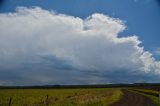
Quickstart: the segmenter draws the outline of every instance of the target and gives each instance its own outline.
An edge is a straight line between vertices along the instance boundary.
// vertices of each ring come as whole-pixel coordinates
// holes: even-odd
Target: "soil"
[[[122,98],[118,101],[112,105],[110,106],[155,106],[150,99],[143,95],[130,91],[126,90],[122,90],[123,94],[124,94]]]

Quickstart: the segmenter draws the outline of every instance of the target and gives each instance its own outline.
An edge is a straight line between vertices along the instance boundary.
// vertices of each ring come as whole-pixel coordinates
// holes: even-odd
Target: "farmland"
[[[53,88],[55,89],[49,88],[50,89],[44,88],[34,88],[26,89],[28,88],[14,89],[0,89],[0,106],[9,106],[9,102],[12,106],[160,106],[159,91],[158,87],[114,87],[112,88],[59,88]]]
[[[99,105],[103,106],[107,106],[113,103],[119,99],[122,95],[122,93],[120,89],[101,88],[94,88],[90,89],[1,89],[0,92],[0,106],[8,106],[10,97],[11,97],[12,101],[11,102],[12,105],[10,106],[43,106],[47,105],[52,106],[95,106]]]

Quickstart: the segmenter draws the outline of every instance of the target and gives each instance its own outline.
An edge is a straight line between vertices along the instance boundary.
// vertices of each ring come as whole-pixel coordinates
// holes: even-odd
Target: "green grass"
[[[159,94],[160,92],[158,91],[146,89],[136,89],[134,90],[140,91],[147,92],[145,93],[150,93]]]
[[[93,89],[0,89],[0,106],[7,106],[9,102],[9,99],[11,96],[12,100],[12,106],[44,106],[46,99],[46,95],[48,95],[48,100],[49,106],[107,106],[119,100],[122,95],[122,93],[120,89],[99,88],[94,88],[96,89],[91,88]]]
[[[151,99],[156,106],[160,106],[160,99],[157,97],[150,95],[148,95],[144,94]]]
[[[146,94],[148,93],[159,94],[160,92],[154,90],[142,89],[130,89],[131,91],[136,92],[145,96],[146,96],[152,100],[155,105],[156,106],[160,106],[160,101],[159,97],[157,97],[152,95]]]

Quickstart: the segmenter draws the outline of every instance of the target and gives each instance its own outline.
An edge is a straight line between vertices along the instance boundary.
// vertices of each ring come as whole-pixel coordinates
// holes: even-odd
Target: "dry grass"
[[[122,93],[120,90],[121,89],[112,89],[102,88],[99,88],[95,89],[1,89],[0,92],[0,106],[7,106],[9,101],[9,98],[12,97],[12,106],[45,106],[43,105],[47,102],[49,105],[50,106],[107,106],[118,100],[121,97]],[[46,95],[48,95],[48,99],[46,101]]]

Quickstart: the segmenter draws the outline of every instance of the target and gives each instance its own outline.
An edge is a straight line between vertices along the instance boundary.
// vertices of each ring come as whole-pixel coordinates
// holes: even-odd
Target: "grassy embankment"
[[[46,101],[49,105],[50,106],[107,106],[119,100],[122,95],[122,93],[120,89],[101,88],[94,88],[90,89],[0,89],[0,106],[3,106],[8,105],[10,96],[12,99],[11,103],[12,105],[13,106],[44,106],[45,103],[46,105]],[[47,97],[46,95],[48,95],[48,99]]]

